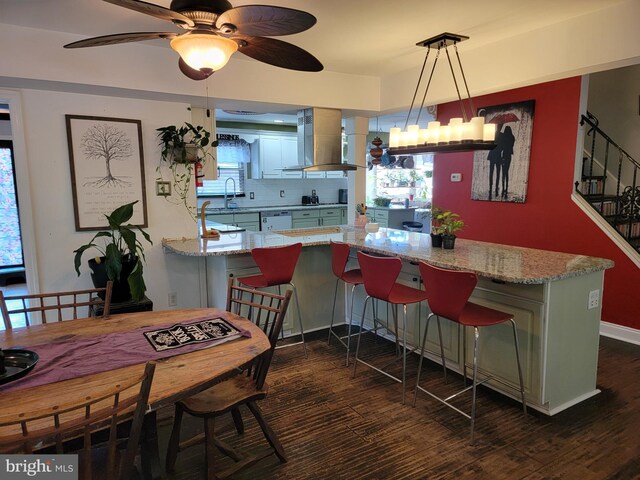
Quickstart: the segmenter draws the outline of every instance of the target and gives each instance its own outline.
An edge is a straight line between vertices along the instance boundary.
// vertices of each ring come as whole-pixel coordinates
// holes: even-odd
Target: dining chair
[[[364,303],[356,349],[353,372],[352,376],[355,377],[357,365],[361,363],[386,376],[402,384],[402,403],[405,403],[407,345],[406,335],[407,329],[407,305],[421,302],[427,299],[425,291],[396,282],[402,268],[402,260],[397,257],[379,257],[366,254],[358,251],[358,259],[362,274],[365,289],[367,296]],[[402,329],[403,333],[402,350],[402,378],[397,377],[359,357],[360,342],[364,326],[365,315],[369,299],[380,300],[386,302],[391,305],[394,319],[396,344],[396,351],[398,350],[399,344],[398,314],[397,310],[398,304],[403,306],[403,320]]]
[[[257,402],[267,397],[268,386],[265,382],[292,293],[289,289],[282,295],[275,294],[234,285],[234,280],[230,279],[228,284],[227,311],[243,316],[251,312],[251,320],[262,329],[269,339],[271,348],[258,357],[245,371],[202,392],[176,403],[174,421],[168,445],[166,460],[166,470],[170,472],[174,470],[178,452],[204,440],[208,479],[224,478],[274,453],[283,464],[287,461],[283,447],[276,434],[266,421]],[[254,416],[271,448],[262,453],[244,456],[215,436],[214,429],[215,418],[231,412],[239,434],[245,430],[238,410],[244,404]],[[188,440],[180,442],[180,432],[182,419],[184,412],[204,420],[204,433]],[[214,459],[215,448],[231,458],[237,463],[222,472],[216,470]]]
[[[3,317],[5,329],[10,329],[14,326],[28,326],[34,323],[40,323],[45,324],[51,322],[93,316],[93,306],[103,306],[102,317],[109,317],[113,282],[108,281],[106,287],[73,291],[7,296],[0,290],[0,309]],[[47,318],[47,313],[53,314]]]
[[[91,480],[93,472],[109,479],[125,480],[135,476],[134,461],[140,440],[143,422],[155,368],[155,362],[150,362],[145,365],[143,373],[125,376],[116,384],[106,386],[103,390],[78,391],[76,403],[55,405],[55,399],[51,399],[51,406],[36,411],[26,411],[17,415],[0,415],[0,453],[12,453],[32,454],[53,449],[56,454],[79,453],[79,469],[80,479]],[[123,454],[119,450],[118,424],[127,421],[131,422]],[[108,438],[105,445],[98,449],[92,442],[95,432],[108,429]],[[79,441],[80,451],[68,451],[69,442],[72,438]]]
[[[473,272],[443,269],[419,261],[419,269],[427,291],[429,307],[431,311],[427,318],[416,380],[416,387],[413,403],[415,407],[418,391],[422,391],[470,420],[470,444],[474,444],[474,435],[477,385],[484,383],[492,379],[519,392],[524,412],[526,415],[526,400],[518,344],[517,328],[512,314],[479,305],[468,301],[477,283],[477,276]],[[463,374],[464,388],[445,398],[439,397],[419,385],[429,322],[435,315],[440,326],[440,316],[459,324],[463,331]],[[512,327],[519,383],[519,389],[497,377],[488,376],[478,383],[478,368],[480,328],[498,325],[506,322],[510,323]],[[466,387],[466,327],[474,327],[473,373],[471,386]],[[471,414],[465,413],[450,402],[455,398],[470,389],[472,393]],[[440,335],[441,358],[446,382],[446,366],[442,339]]]

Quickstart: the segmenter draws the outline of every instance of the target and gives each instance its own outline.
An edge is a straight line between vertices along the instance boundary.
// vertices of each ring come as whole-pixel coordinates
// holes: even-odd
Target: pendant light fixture
[[[491,150],[496,146],[495,139],[495,124],[484,124],[484,117],[473,116],[475,110],[457,48],[457,44],[469,38],[458,34],[445,33],[417,43],[417,46],[427,47],[427,51],[405,124],[404,131],[397,127],[390,129],[388,154],[393,155],[407,155],[429,153],[448,153],[481,150]],[[449,125],[442,125],[436,121],[430,122],[421,128],[419,124],[420,116],[433,75],[440,55],[442,51],[446,54],[461,110],[461,117],[451,118]],[[431,70],[417,115],[415,124],[409,125],[409,121],[422,80],[429,55],[432,49],[437,49],[435,60]],[[449,51],[451,45],[456,56],[461,78],[457,78]],[[459,83],[463,83],[467,98],[461,96]]]

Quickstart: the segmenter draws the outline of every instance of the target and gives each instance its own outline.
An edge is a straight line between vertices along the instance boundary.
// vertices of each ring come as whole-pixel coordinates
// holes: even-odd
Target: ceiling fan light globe
[[[170,45],[191,68],[205,72],[216,71],[224,67],[233,53],[237,52],[238,46],[236,42],[225,37],[212,34],[187,33],[171,40]]]

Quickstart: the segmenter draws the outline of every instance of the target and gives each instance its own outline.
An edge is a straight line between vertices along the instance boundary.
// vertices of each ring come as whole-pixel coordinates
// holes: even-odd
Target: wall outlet
[[[599,305],[600,290],[599,289],[597,290],[593,290],[589,292],[588,301],[588,309],[593,309],[598,307]]]
[[[169,292],[168,295],[168,306],[170,307],[177,306],[177,292]]]
[[[255,195],[254,192],[250,192],[250,198],[251,200],[255,199]]]
[[[284,190],[280,190],[280,196],[282,199],[285,195],[285,191]]]
[[[462,174],[460,173],[452,173],[450,177],[451,182],[461,182],[462,178]]]

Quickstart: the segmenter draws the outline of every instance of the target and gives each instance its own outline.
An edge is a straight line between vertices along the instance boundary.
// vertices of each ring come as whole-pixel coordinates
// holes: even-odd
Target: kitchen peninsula
[[[604,271],[614,265],[606,259],[458,239],[454,250],[431,249],[430,235],[393,229],[381,228],[377,233],[367,234],[364,230],[346,226],[292,230],[276,233],[240,232],[222,235],[219,240],[195,239],[163,239],[166,253],[201,257],[200,286],[209,307],[224,306],[227,277],[254,274],[257,270],[249,252],[255,247],[272,247],[301,242],[304,246],[294,277],[300,297],[301,309],[306,330],[326,328],[331,318],[332,295],[336,280],[331,271],[329,242],[333,240],[348,243],[353,249],[401,257],[405,264],[398,280],[419,288],[421,282],[416,262],[422,261],[445,268],[462,269],[475,272],[480,279],[471,301],[512,313],[517,324],[528,405],[551,416],[597,393],[596,380],[601,302],[591,309],[588,304],[590,292],[595,292],[601,299]],[[517,384],[517,373],[512,361],[513,350],[510,329],[497,326],[488,329],[481,339],[479,368],[509,383]],[[444,321],[442,333],[448,367],[462,372],[462,335],[455,323]],[[408,343],[418,344],[427,306],[421,305],[419,311],[409,309],[407,332]],[[364,295],[362,289],[356,289],[353,324],[359,323]],[[508,395],[513,393],[496,382],[487,385]],[[467,359],[472,349],[472,336],[467,334]],[[426,349],[437,351],[430,334]],[[293,322],[288,320],[284,328],[293,334]],[[438,356],[428,355],[437,362]]]

